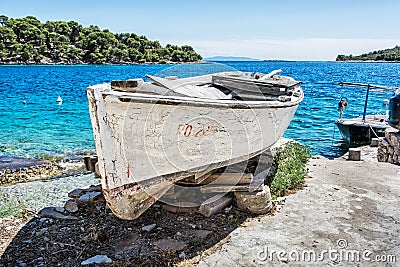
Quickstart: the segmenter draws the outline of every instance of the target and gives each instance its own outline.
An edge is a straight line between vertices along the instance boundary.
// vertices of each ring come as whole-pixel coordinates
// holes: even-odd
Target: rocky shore
[[[28,158],[0,156],[0,185],[4,185],[24,182],[52,178],[63,177],[85,172],[83,163],[79,161],[61,162]]]

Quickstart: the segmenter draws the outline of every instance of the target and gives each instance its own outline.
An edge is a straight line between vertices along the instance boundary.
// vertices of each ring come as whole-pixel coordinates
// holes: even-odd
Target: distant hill
[[[261,61],[263,60],[251,58],[247,57],[243,57],[225,56],[213,56],[215,57],[204,58],[203,61]]]
[[[395,61],[400,62],[400,47],[396,45],[396,47],[388,49],[380,50],[371,52],[356,56],[351,55],[345,56],[347,55],[338,55],[336,59],[336,61]]]

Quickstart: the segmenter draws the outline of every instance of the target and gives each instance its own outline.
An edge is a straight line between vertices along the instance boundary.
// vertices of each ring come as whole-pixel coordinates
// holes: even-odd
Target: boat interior
[[[146,82],[142,79],[135,79],[115,81],[110,82],[112,90],[134,93],[139,93],[168,96],[179,96],[208,99],[230,99],[246,101],[283,101],[281,102],[291,101],[291,95],[298,97],[301,93],[300,86],[301,82],[295,80],[290,77],[275,75],[281,72],[281,70],[276,70],[268,74],[244,72],[223,72],[186,78],[179,78],[175,76],[171,76],[163,78],[149,75],[145,77],[150,81]]]

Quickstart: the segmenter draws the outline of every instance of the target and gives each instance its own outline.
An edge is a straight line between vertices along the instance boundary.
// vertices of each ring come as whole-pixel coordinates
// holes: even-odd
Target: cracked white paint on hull
[[[99,167],[103,189],[112,192],[122,191],[128,185],[139,184],[141,188],[150,190],[156,185],[165,184],[155,191],[160,192],[170,182],[192,175],[197,172],[224,166],[245,160],[266,150],[280,138],[288,126],[303,96],[302,92],[296,97],[292,96],[292,102],[266,101],[208,100],[183,97],[167,97],[134,93],[126,93],[111,91],[110,85],[104,84],[90,87],[87,89],[91,117],[99,162]]]

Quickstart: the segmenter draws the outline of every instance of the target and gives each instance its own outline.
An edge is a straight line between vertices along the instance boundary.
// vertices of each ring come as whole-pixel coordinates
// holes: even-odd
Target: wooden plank
[[[226,95],[222,92],[214,87],[204,86],[198,86],[194,84],[186,83],[188,84],[183,84],[177,80],[170,80],[154,76],[146,75],[147,78],[156,84],[179,94],[192,97],[212,99],[230,99],[232,95]]]
[[[189,177],[179,181],[175,184],[189,184],[204,185],[212,183],[215,183],[219,185],[223,185],[250,184],[253,178],[253,174],[249,173],[209,173],[209,175],[205,175],[200,178],[196,180],[194,176]]]
[[[232,196],[224,194],[219,194],[214,196],[202,203],[199,209],[199,212],[203,215],[207,217],[209,217],[220,212],[223,209],[229,205],[232,201]]]
[[[115,80],[111,82],[111,87],[113,90],[130,92],[134,92],[138,91],[139,88],[143,81],[142,79],[133,79],[131,80]]]
[[[261,172],[255,176],[253,178],[250,184],[249,188],[249,192],[255,192],[260,190],[261,189],[262,191],[262,187],[264,184],[265,178],[268,174],[270,172],[270,168],[267,169]]]
[[[196,173],[197,174],[185,178],[175,183],[175,184],[180,185],[197,185],[201,184],[215,172],[215,170],[207,170],[202,172]]]
[[[207,185],[200,188],[200,191],[203,193],[219,193],[238,192],[248,192],[249,190],[250,185],[248,184],[246,185]]]

